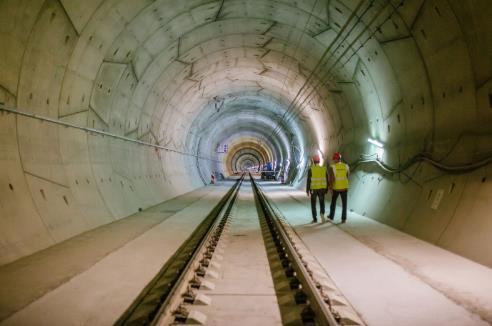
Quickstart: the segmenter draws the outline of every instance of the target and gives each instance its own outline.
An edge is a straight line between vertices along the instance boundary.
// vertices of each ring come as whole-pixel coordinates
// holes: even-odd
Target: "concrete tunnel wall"
[[[395,168],[422,151],[445,164],[463,165],[486,158],[491,154],[492,86],[492,7],[487,0],[337,1],[268,1],[252,0],[200,1],[94,0],[81,2],[68,0],[0,1],[0,101],[7,107],[172,148],[189,155],[167,151],[0,111],[0,264],[4,264],[198,187],[217,165],[216,144],[225,139],[235,140],[234,125],[208,129],[216,120],[235,121],[219,114],[215,98],[247,103],[251,96],[258,98],[255,116],[267,125],[278,126],[278,132],[264,128],[264,136],[274,137],[271,151],[289,157],[301,153],[298,177],[292,183],[302,185],[307,158],[318,147],[326,155],[341,149],[347,162],[354,162],[362,154],[374,154],[376,149],[366,141],[369,136],[386,144],[382,160]],[[486,249],[492,245],[492,231],[490,166],[459,174],[445,173],[422,161],[402,173],[386,173],[373,164],[360,165],[351,178],[350,209],[363,214],[491,267],[492,257]],[[344,26],[355,9],[360,18],[349,37],[336,43],[338,33],[352,29]],[[308,91],[296,102],[296,93],[306,82]],[[329,57],[322,65],[316,65],[327,49]],[[236,122],[242,134],[251,124]],[[272,105],[271,97],[282,105]]]

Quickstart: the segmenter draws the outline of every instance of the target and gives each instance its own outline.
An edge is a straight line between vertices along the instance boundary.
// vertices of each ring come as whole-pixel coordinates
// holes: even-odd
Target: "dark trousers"
[[[331,203],[330,208],[330,212],[329,217],[332,221],[334,218],[336,206],[336,202],[339,195],[341,196],[342,202],[342,221],[345,221],[347,217],[347,190],[341,191],[339,191],[333,190]]]
[[[311,190],[311,200],[312,216],[314,221],[318,220],[317,219],[316,199],[319,198],[320,206],[320,213],[323,214],[325,213],[325,205],[324,198],[326,190],[327,189],[314,189],[316,190]]]

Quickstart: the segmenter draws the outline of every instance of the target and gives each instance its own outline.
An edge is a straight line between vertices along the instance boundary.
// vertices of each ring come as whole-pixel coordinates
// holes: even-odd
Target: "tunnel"
[[[370,325],[485,325],[492,323],[492,75],[492,2],[482,0],[0,0],[0,268],[0,325],[105,325],[115,323],[158,272],[238,179],[245,174],[232,219],[253,214],[260,205],[248,178],[256,179],[271,207],[288,225],[334,283],[358,322]],[[336,151],[350,168],[347,224],[307,225],[312,217],[305,189],[314,154],[321,157],[321,165],[329,167]],[[286,319],[262,322],[251,317],[261,309],[209,323],[210,325],[287,324]],[[233,241],[245,241],[251,230],[232,232]],[[263,180],[267,168],[274,180]],[[246,242],[239,256],[249,252]],[[255,221],[258,234],[263,222]],[[225,311],[235,310],[224,302]],[[326,195],[327,210],[332,196]]]

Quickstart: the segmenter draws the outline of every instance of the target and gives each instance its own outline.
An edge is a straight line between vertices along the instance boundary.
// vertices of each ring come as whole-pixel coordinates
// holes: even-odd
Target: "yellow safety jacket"
[[[349,166],[347,164],[340,162],[337,163],[330,166],[333,172],[334,177],[333,188],[335,190],[345,190],[349,188],[348,175],[349,170]]]
[[[322,166],[313,165],[312,167],[311,165],[311,182],[310,189],[312,190],[321,189],[325,189],[327,188],[326,175],[327,171],[326,167]]]

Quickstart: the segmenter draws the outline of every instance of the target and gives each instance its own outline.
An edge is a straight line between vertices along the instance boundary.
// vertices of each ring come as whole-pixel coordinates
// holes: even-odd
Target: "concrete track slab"
[[[347,224],[338,224],[340,216],[340,207],[337,208],[335,223],[311,224],[309,202],[304,192],[271,183],[263,183],[266,193],[296,230],[309,249],[314,255],[342,292],[369,325],[484,325],[492,323],[492,270],[488,268],[363,216],[353,213],[349,213]]]
[[[241,188],[232,214],[230,227],[223,236],[225,241],[224,246],[223,258],[220,262],[219,278],[214,281],[216,285],[214,290],[203,291],[204,294],[213,298],[210,306],[196,306],[192,308],[203,312],[207,317],[207,325],[282,325],[281,318],[264,242],[262,236],[259,219],[250,182],[246,179]]]
[[[119,317],[163,265],[208,213],[229,188],[232,183],[222,186],[206,187],[152,208],[127,219],[106,226],[104,231],[95,230],[81,236],[81,239],[62,243],[52,250],[43,251],[38,256],[34,255],[17,266],[6,266],[12,270],[4,272],[8,277],[0,280],[7,287],[2,287],[2,296],[4,301],[9,302],[9,309],[26,303],[29,296],[38,293],[24,288],[23,281],[33,284],[38,291],[44,291],[44,295],[3,321],[4,325],[110,325]],[[93,253],[95,245],[106,249],[102,256]],[[14,267],[19,271],[19,279],[16,278]],[[42,274],[37,271],[40,267]]]

